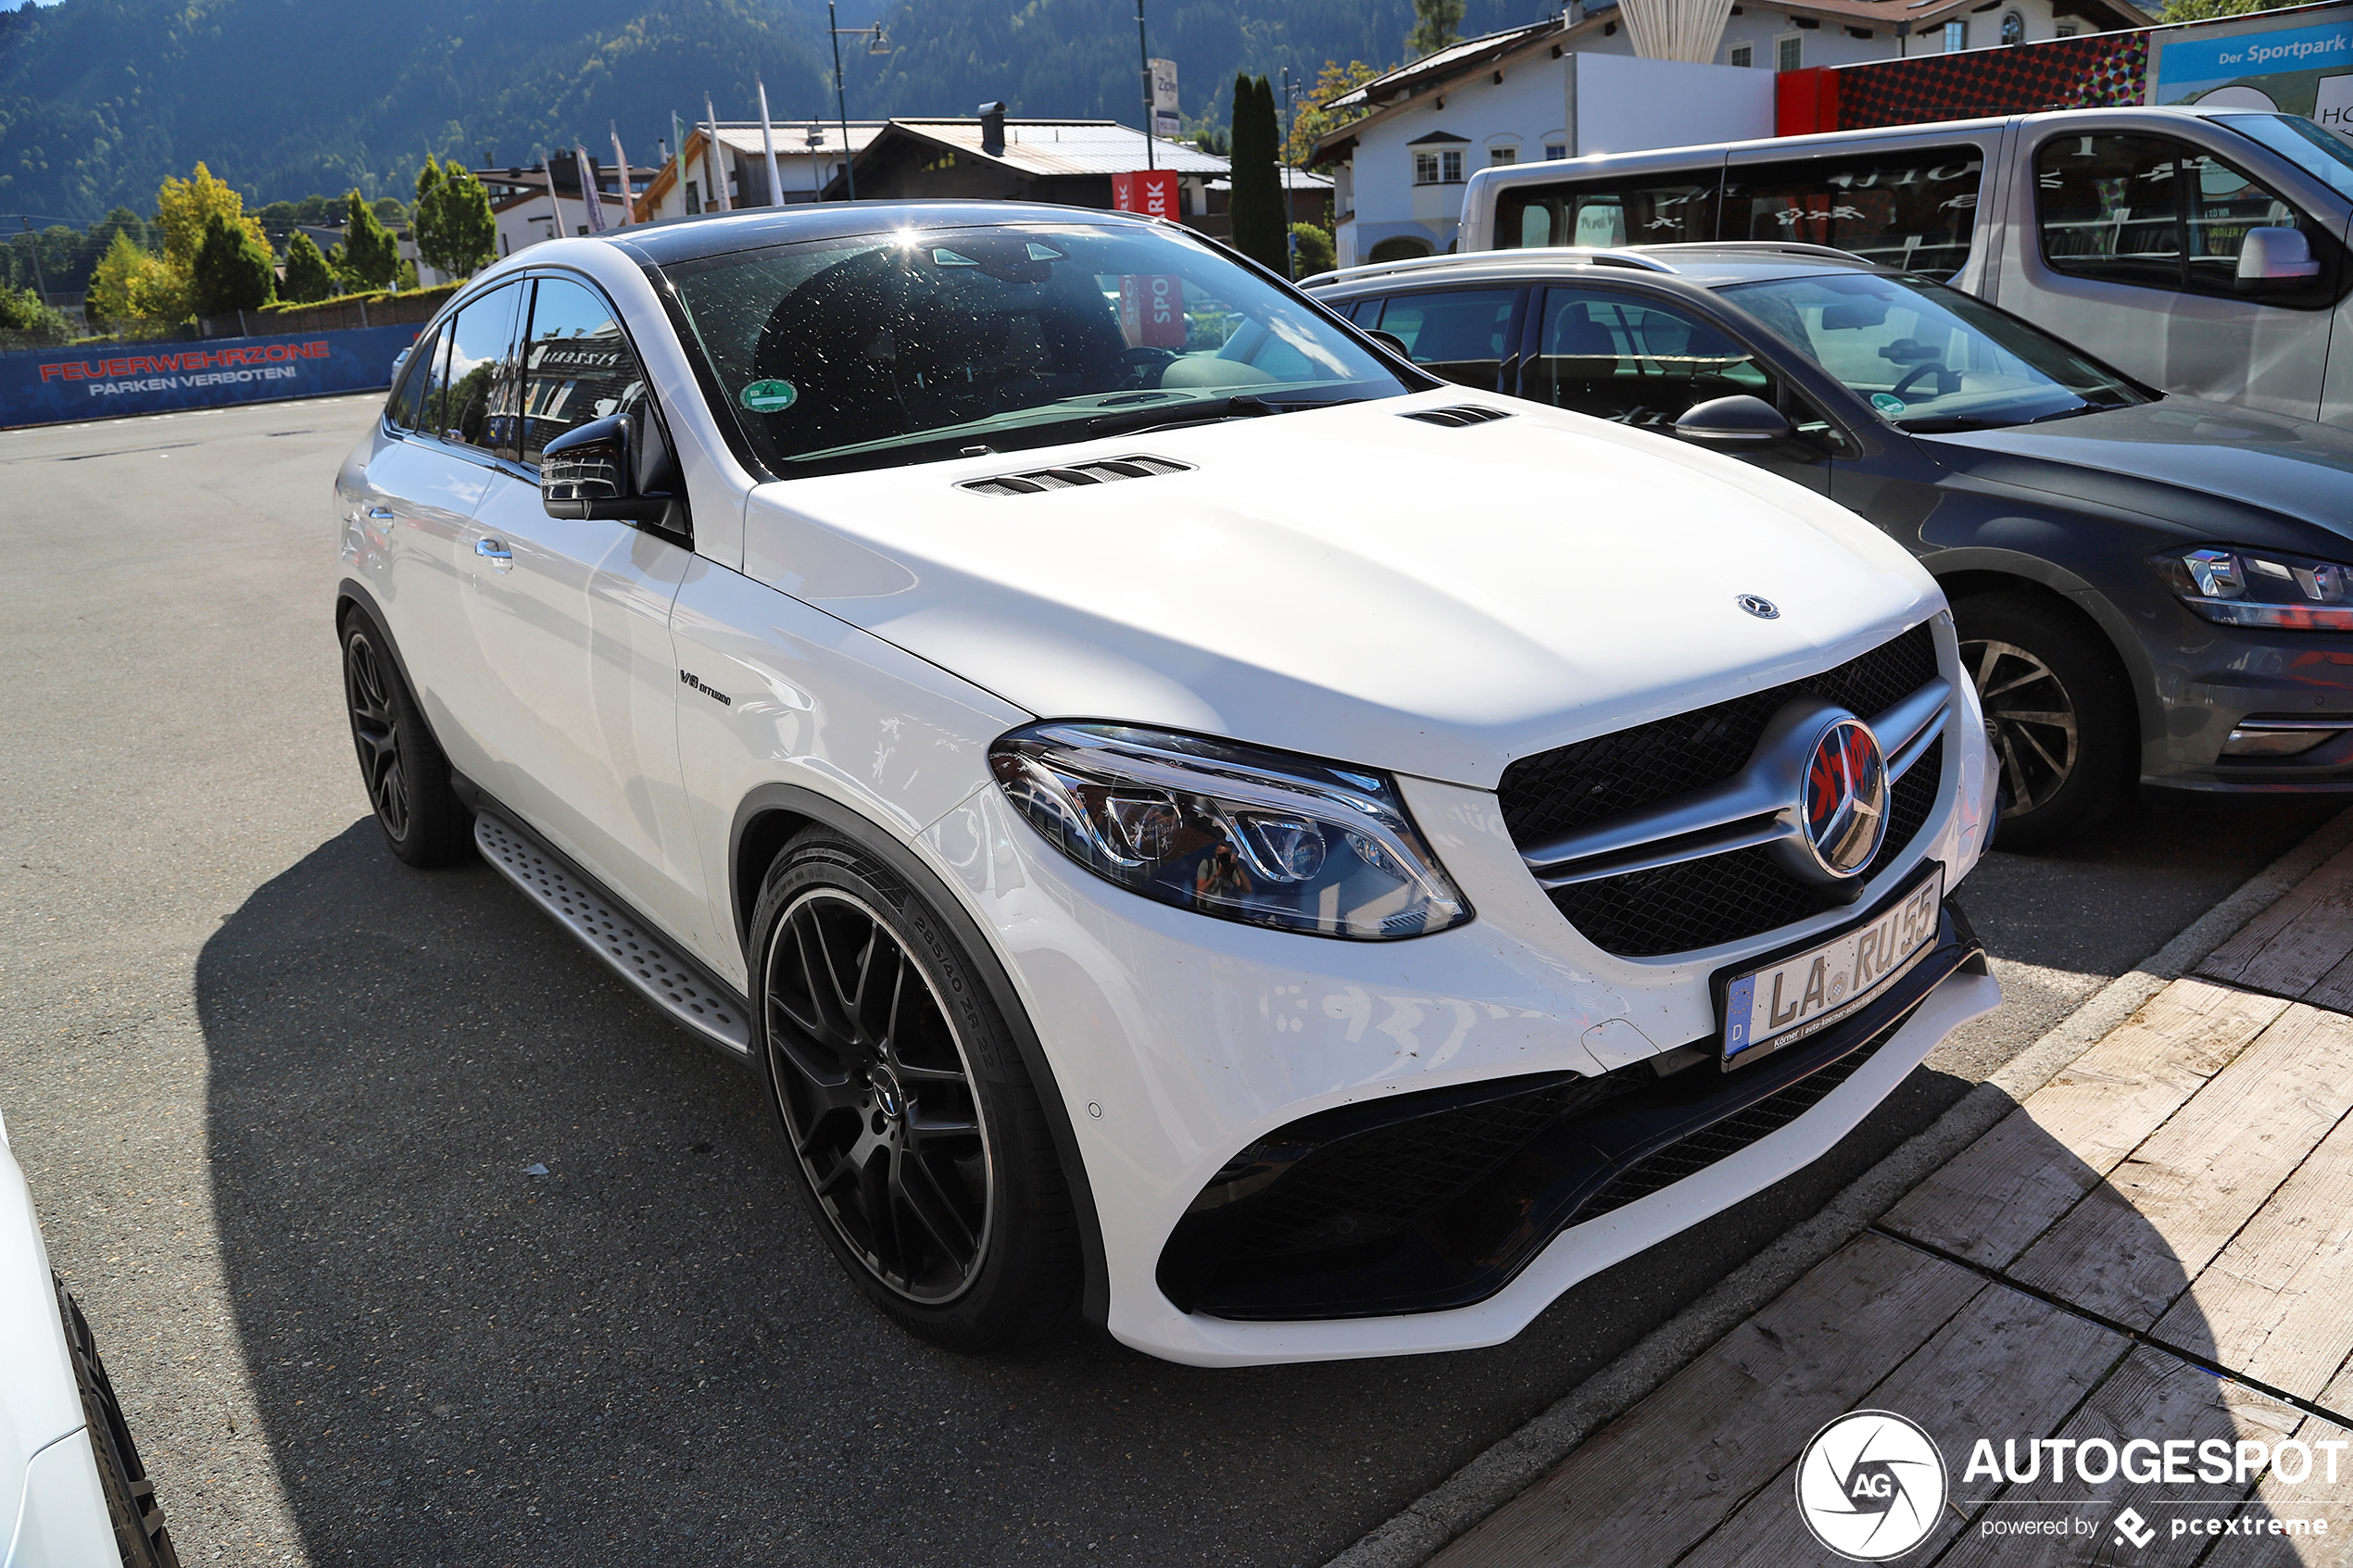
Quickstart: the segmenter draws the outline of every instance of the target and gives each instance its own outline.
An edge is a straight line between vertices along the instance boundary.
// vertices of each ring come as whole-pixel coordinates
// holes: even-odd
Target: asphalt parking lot
[[[348,398],[0,434],[1,963],[0,1107],[38,1198],[54,1261],[88,1309],[187,1562],[1314,1563],[1326,1559],[1599,1367],[2332,813],[2326,801],[2152,799],[2062,855],[1994,858],[1961,888],[2010,1000],[1953,1040],[1830,1159],[1712,1223],[1579,1287],[1512,1345],[1441,1358],[1210,1373],[1148,1361],[1093,1333],[1016,1358],[967,1361],[917,1345],[867,1309],[806,1223],[749,1077],[671,1026],[484,867],[412,873],[383,852],[357,786],[327,615],[335,564],[327,485],[375,402]]]

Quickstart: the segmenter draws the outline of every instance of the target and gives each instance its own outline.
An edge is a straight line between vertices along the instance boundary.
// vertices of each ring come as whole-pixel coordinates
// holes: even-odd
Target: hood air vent
[[[1155,457],[1131,456],[961,483],[960,487],[979,495],[1026,495],[1064,488],[1096,484],[1187,470],[1191,465]]]
[[[1401,416],[1444,427],[1459,427],[1483,423],[1512,417],[1511,411],[1478,405],[1466,405],[1408,411]]]

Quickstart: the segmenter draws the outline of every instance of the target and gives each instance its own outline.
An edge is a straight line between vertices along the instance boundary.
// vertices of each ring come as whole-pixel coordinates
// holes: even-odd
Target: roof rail
[[[1726,240],[1710,242],[1679,242],[1645,245],[1638,248],[1647,252],[1711,253],[1729,251],[1795,255],[1846,261],[1866,266],[1881,265],[1856,254],[1829,246],[1797,242]]]
[[[1611,247],[1563,246],[1520,248],[1423,257],[1365,264],[1327,271],[1301,280],[1300,286],[1322,285],[1444,267],[1457,270],[1485,266],[1519,268],[1533,260],[1554,259],[1666,273],[1680,270],[1672,265],[1642,252],[1668,247]]]

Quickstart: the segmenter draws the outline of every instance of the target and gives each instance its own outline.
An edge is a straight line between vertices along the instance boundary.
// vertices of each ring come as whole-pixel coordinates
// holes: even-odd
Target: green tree
[[[247,233],[267,251],[268,243],[258,219],[245,213],[241,194],[213,175],[200,160],[189,179],[166,178],[157,191],[157,226],[162,230],[165,260],[184,275],[192,276],[196,254],[207,238],[210,219],[217,216]]]
[[[199,315],[215,316],[258,307],[271,301],[275,284],[271,251],[238,224],[218,212],[207,220],[204,235],[191,270],[192,304]]]
[[[454,163],[444,168],[430,157],[419,175],[411,229],[422,261],[448,276],[468,276],[495,257],[496,225],[485,189],[471,171]]]
[[[1409,59],[1416,59],[1434,54],[1461,41],[1460,30],[1466,12],[1466,0],[1415,0],[1416,25],[1406,37],[1405,45]]]
[[[2307,0],[2172,0],[2171,4],[2162,6],[2158,14],[2162,23],[2174,23],[2251,14],[2305,3]]]
[[[281,296],[288,301],[307,303],[329,298],[335,291],[336,280],[327,259],[308,233],[296,229],[288,242],[283,278],[280,287]]]
[[[1294,241],[1295,278],[1302,278],[1332,270],[1336,264],[1336,249],[1333,234],[1320,225],[1310,222],[1297,222],[1290,225],[1290,233]]]
[[[1370,112],[1368,105],[1359,104],[1341,110],[1329,107],[1330,103],[1386,72],[1383,69],[1354,59],[1344,67],[1327,59],[1306,96],[1308,106],[1295,111],[1284,160],[1295,167],[1309,167],[1318,140]]]
[[[45,304],[34,291],[15,289],[0,286],[0,332],[36,335],[52,342],[62,341],[69,330],[69,321],[62,313]]]
[[[396,241],[355,188],[347,195],[346,233],[340,269],[368,289],[390,288],[398,278],[399,263]]]
[[[1237,76],[1232,132],[1230,218],[1234,248],[1287,277],[1290,270],[1284,194],[1277,161],[1279,139],[1271,87],[1265,77]]]
[[[143,248],[126,231],[119,229],[92,276],[85,306],[92,318],[108,322],[154,321],[177,322],[189,315],[187,279],[163,257]]]

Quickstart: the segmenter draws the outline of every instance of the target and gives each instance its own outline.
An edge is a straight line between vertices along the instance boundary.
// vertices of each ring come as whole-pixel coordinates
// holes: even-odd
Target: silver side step
[[[720,992],[636,918],[588,885],[517,828],[484,809],[475,818],[475,839],[483,858],[605,960],[619,975],[685,1025],[737,1055],[749,1055],[749,1023],[740,1002]]]

